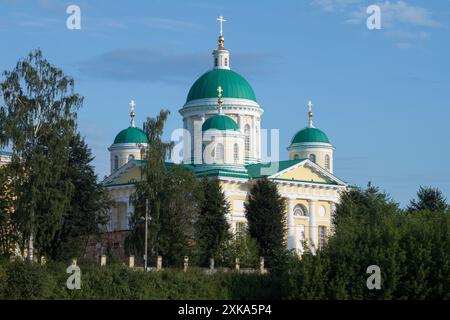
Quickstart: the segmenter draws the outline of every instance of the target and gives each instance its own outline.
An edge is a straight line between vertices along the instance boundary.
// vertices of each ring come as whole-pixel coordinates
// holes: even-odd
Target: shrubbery
[[[4,259],[0,263],[0,299],[157,299],[267,299],[275,297],[279,290],[276,283],[268,275],[250,274],[238,274],[234,272],[224,273],[220,272],[210,275],[205,273],[199,269],[193,268],[185,273],[181,270],[170,269],[160,272],[150,272],[134,271],[120,264],[103,267],[88,263],[80,265],[81,271],[81,290],[70,290],[66,288],[66,281],[69,276],[66,272],[67,264],[50,262],[46,266],[20,261],[10,262]]]

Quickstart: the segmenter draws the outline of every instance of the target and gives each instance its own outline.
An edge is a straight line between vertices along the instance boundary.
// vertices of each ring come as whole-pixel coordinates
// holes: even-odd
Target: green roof
[[[214,69],[205,73],[195,81],[190,90],[187,97],[186,103],[193,100],[208,98],[217,98],[217,89],[220,85],[223,89],[222,98],[236,98],[252,100],[256,102],[256,97],[254,92],[247,80],[237,73],[231,70],[225,69]]]
[[[209,118],[203,123],[202,127],[202,131],[205,131],[210,129],[223,130],[230,130],[239,131],[239,127],[234,120],[227,116],[222,114],[218,114],[213,116]]]
[[[148,138],[145,132],[142,130],[138,128],[134,127],[127,127],[129,128],[123,130],[115,137],[114,144],[129,143],[148,143]]]
[[[308,127],[303,129],[296,133],[291,142],[292,144],[295,143],[315,142],[326,143],[330,144],[330,142],[327,136],[324,132],[319,129],[310,127]]]
[[[307,159],[296,159],[294,160],[288,160],[276,162],[260,163],[251,164],[246,166],[248,174],[251,178],[258,178],[266,176],[270,176],[276,173],[284,170]]]

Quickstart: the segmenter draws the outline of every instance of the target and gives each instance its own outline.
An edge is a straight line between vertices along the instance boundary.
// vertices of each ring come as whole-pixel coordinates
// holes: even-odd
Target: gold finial
[[[228,21],[224,19],[223,16],[220,16],[220,17],[216,19],[220,22],[220,29],[218,41],[219,45],[219,50],[223,50],[225,49],[224,46],[223,27],[223,22],[224,22]]]
[[[313,115],[312,110],[313,104],[311,100],[309,100],[308,103],[308,127],[313,127],[313,120],[312,122]]]
[[[221,86],[220,85],[217,89],[218,97],[218,111],[220,115],[222,112],[222,106],[223,102],[222,97],[223,90]]]
[[[132,99],[129,104],[131,112],[130,111],[131,123],[131,127],[135,127],[135,114],[134,110],[135,104],[134,100]]]

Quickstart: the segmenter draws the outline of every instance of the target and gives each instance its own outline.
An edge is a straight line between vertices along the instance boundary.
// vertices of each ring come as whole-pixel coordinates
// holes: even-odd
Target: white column
[[[315,216],[316,212],[315,208],[316,202],[315,200],[308,200],[309,205],[310,229],[309,235],[310,241],[310,249],[313,255],[314,253],[315,255],[316,247],[316,229]]]
[[[201,164],[203,159],[202,158],[202,126],[204,121],[204,117],[203,115],[200,119],[196,119],[192,118],[193,120],[193,135],[194,163],[199,164]]]
[[[252,116],[251,121],[252,121],[251,132],[251,156],[256,159],[257,157],[257,152],[256,147],[257,143],[256,138],[256,127],[255,118],[256,117]]]
[[[290,250],[295,249],[295,245],[294,226],[294,219],[293,215],[294,207],[294,199],[290,198],[288,198],[288,250]]]

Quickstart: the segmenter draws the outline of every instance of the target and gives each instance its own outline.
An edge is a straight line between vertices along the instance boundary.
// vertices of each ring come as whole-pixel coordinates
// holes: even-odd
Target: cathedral
[[[348,184],[333,174],[334,158],[333,160],[334,147],[325,133],[313,125],[312,102],[308,102],[308,112],[305,121],[306,126],[294,135],[288,147],[289,159],[264,163],[261,158],[261,121],[264,110],[257,99],[253,88],[243,76],[231,69],[230,52],[225,46],[222,30],[223,17],[219,17],[220,31],[217,48],[213,52],[213,66],[193,83],[179,112],[183,119],[183,159],[181,165],[192,171],[198,177],[206,176],[220,181],[224,193],[230,205],[230,212],[227,218],[233,233],[238,234],[246,229],[244,206],[252,181],[266,177],[277,184],[279,192],[286,200],[287,241],[289,249],[302,254],[305,243],[314,251],[321,248],[332,231],[331,219],[341,192],[348,188]],[[115,206],[111,209],[108,233],[126,234],[129,227],[129,220],[134,210],[128,199],[134,192],[136,182],[140,180],[143,163],[141,156],[141,149],[146,147],[148,140],[145,132],[135,125],[134,101],[131,101],[130,126],[118,133],[109,149],[111,174],[103,181],[115,202]],[[116,241],[115,247],[124,245]]]

